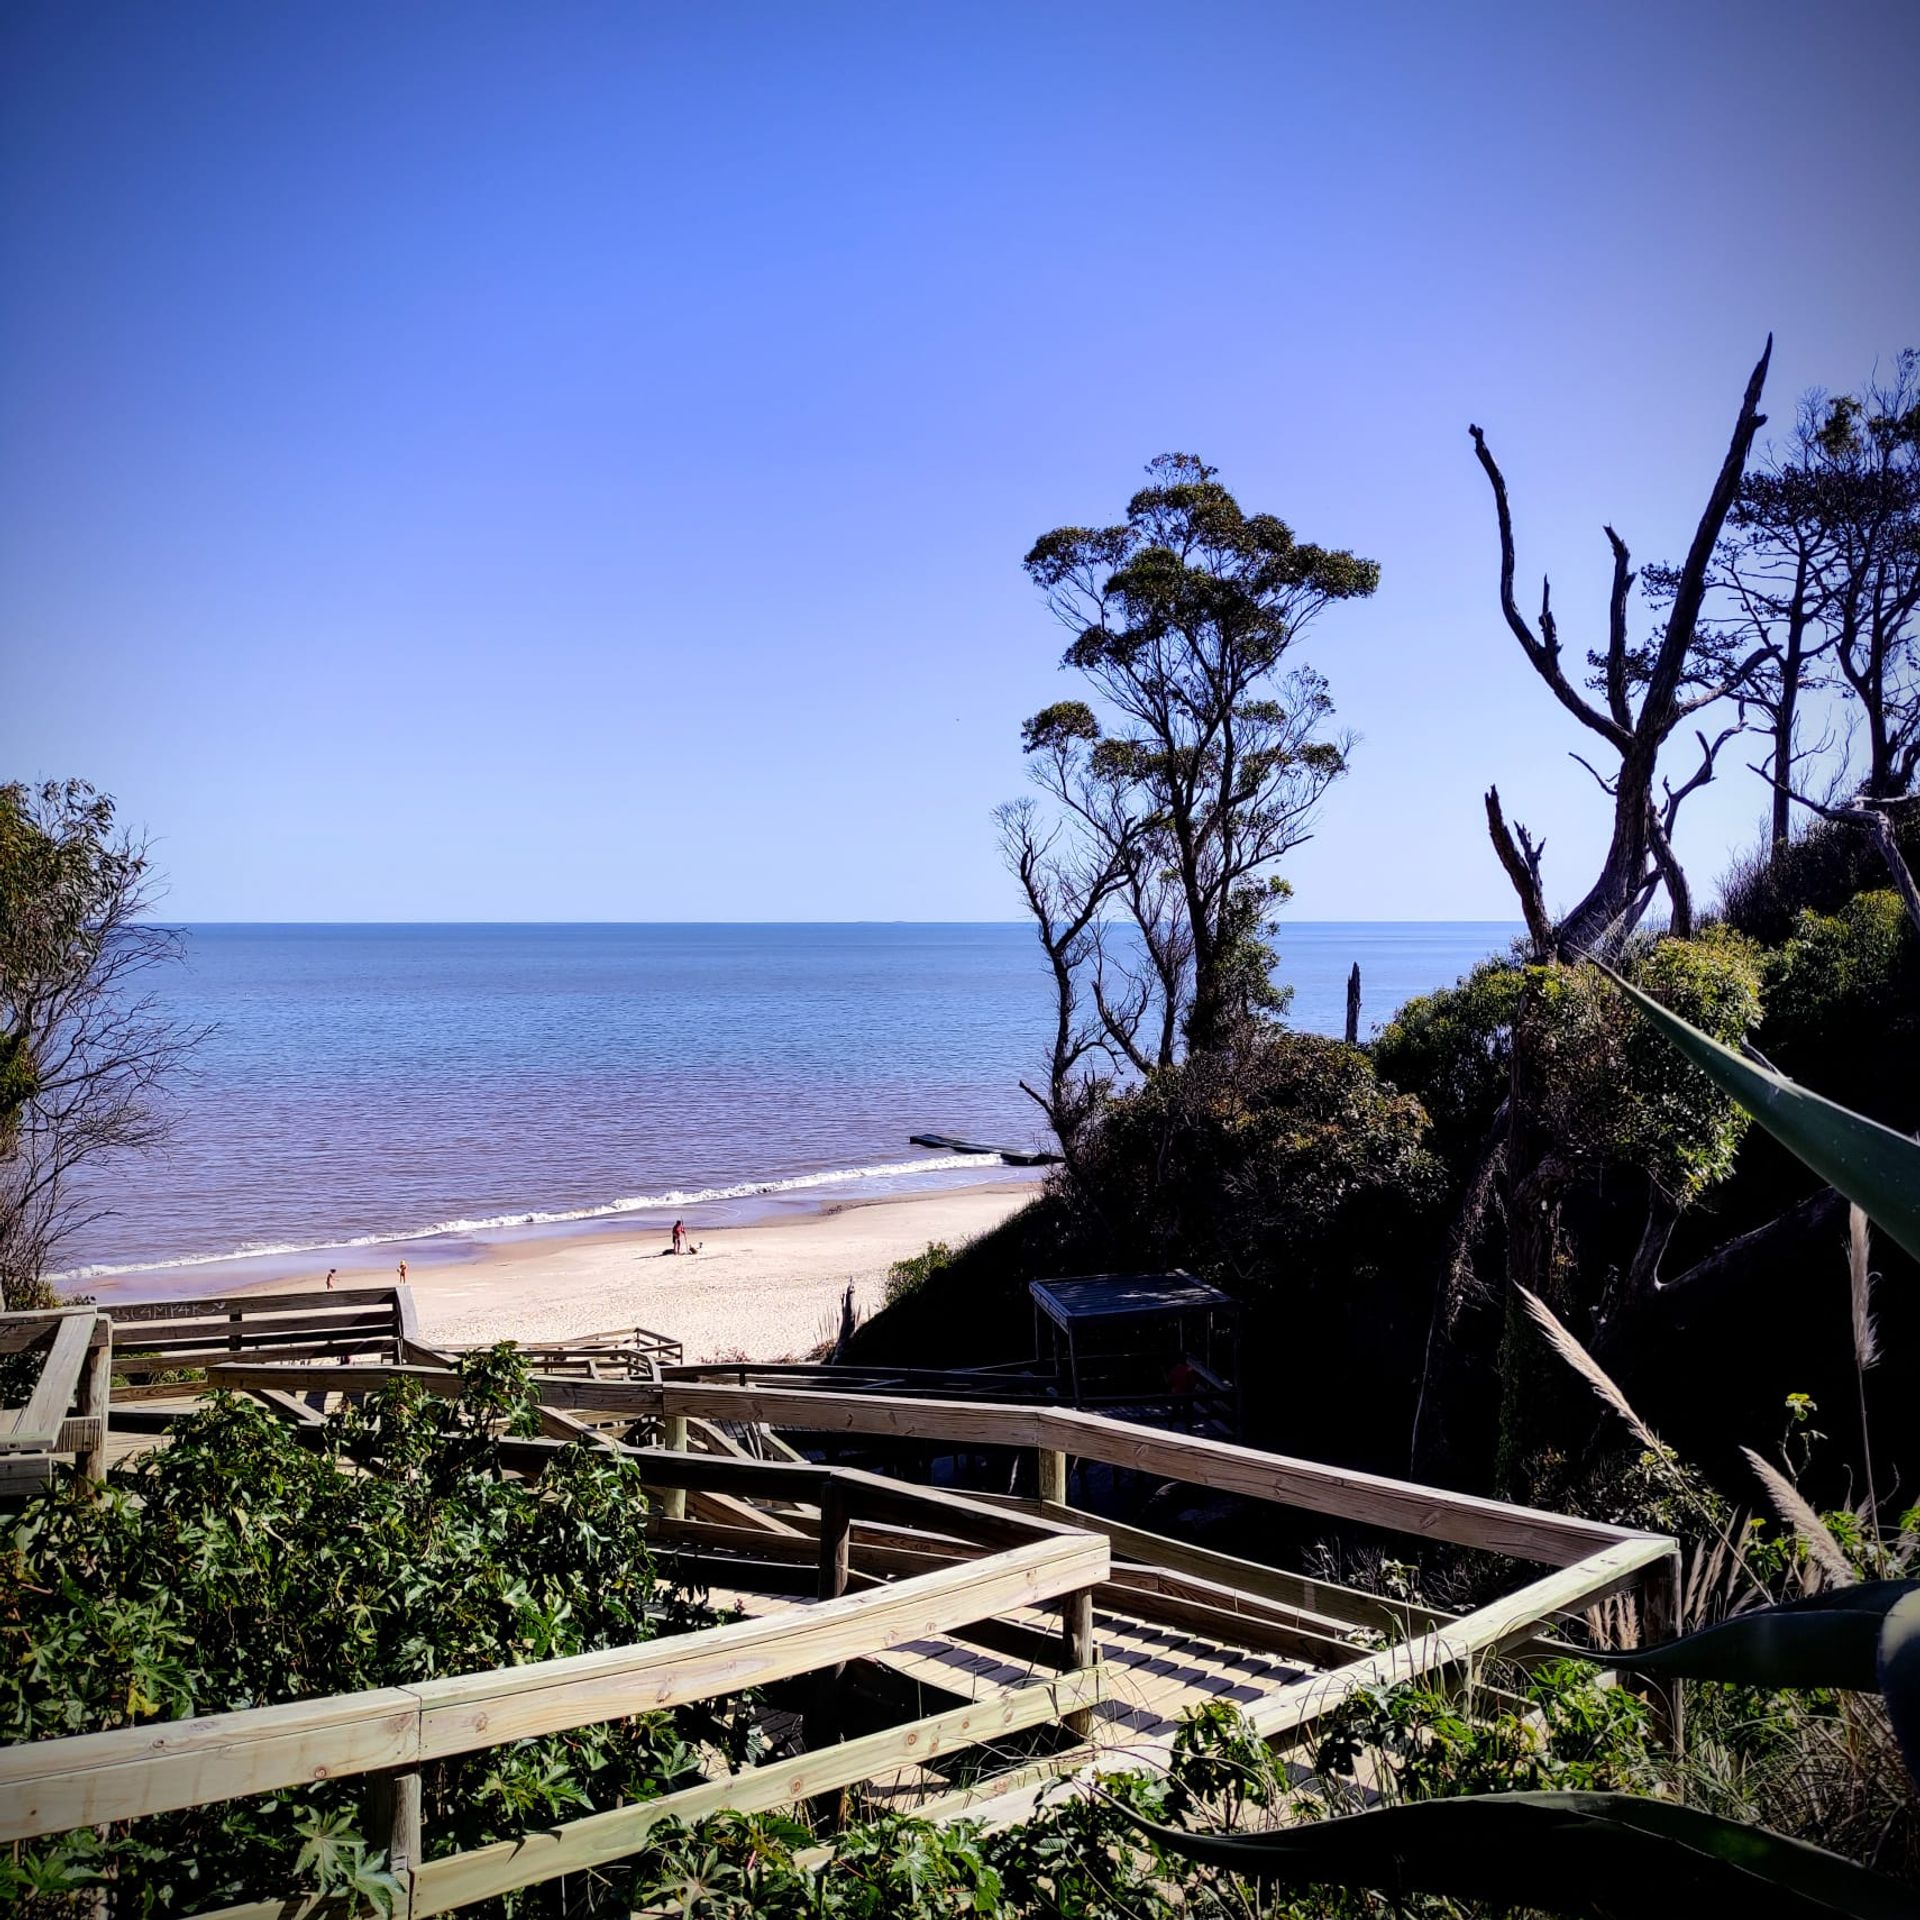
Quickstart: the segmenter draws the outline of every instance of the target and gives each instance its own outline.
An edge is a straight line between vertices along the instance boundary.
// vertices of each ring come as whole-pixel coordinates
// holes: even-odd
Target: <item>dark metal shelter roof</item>
[[[1143,1320],[1205,1309],[1232,1309],[1236,1303],[1230,1295],[1179,1270],[1164,1274],[1101,1275],[1029,1282],[1029,1291],[1037,1307],[1063,1329],[1104,1320]]]

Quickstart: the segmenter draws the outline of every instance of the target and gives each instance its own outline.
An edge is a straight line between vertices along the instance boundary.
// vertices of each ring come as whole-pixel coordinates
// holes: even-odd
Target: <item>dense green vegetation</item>
[[[526,1420],[525,1367],[506,1349],[467,1358],[458,1402],[397,1382],[329,1418],[326,1452],[302,1446],[291,1426],[252,1402],[217,1394],[105,1488],[63,1479],[28,1503],[0,1569],[0,1741],[36,1739],[464,1673],[639,1641],[711,1619],[654,1569],[636,1462],[584,1446],[562,1450],[536,1486],[501,1477],[497,1428]],[[360,1830],[364,1782],[348,1781],[157,1817],[129,1828],[77,1832],[0,1858],[0,1895],[110,1881],[119,1913],[189,1913],[295,1886],[379,1895],[382,1869]],[[747,1737],[709,1712],[628,1719],[429,1767],[422,1793],[436,1851],[455,1851],[591,1809],[660,1793],[718,1752],[740,1757]]]

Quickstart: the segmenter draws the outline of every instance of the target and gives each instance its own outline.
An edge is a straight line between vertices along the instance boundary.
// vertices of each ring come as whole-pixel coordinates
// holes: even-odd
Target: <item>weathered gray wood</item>
[[[392,1306],[397,1289],[389,1285],[282,1293],[263,1292],[228,1296],[110,1304],[99,1308],[120,1327],[180,1320],[224,1319],[236,1310],[251,1320],[271,1324],[273,1315],[322,1309],[362,1308],[375,1305]]]
[[[391,1343],[394,1336],[390,1316],[374,1317],[366,1310],[340,1314],[304,1313],[265,1323],[233,1315],[217,1321],[195,1322],[170,1321],[153,1330],[116,1325],[113,1332],[116,1345],[124,1356],[182,1351],[198,1347],[232,1352],[231,1342],[237,1338],[242,1342],[241,1352],[298,1344],[318,1338],[336,1342],[348,1338],[363,1339],[369,1349]]]
[[[1063,1626],[1064,1652],[1063,1664],[1066,1670],[1074,1671],[1094,1666],[1099,1658],[1094,1628],[1094,1597],[1092,1589],[1083,1589],[1068,1595],[1065,1602]],[[1091,1734],[1093,1716],[1090,1708],[1082,1708],[1062,1717],[1068,1731],[1083,1740]]]
[[[0,1434],[0,1448],[13,1451],[47,1451],[56,1445],[62,1425],[79,1386],[80,1376],[91,1346],[95,1317],[91,1308],[59,1317],[39,1377],[24,1408],[17,1413],[9,1430]]]
[[[1684,1629],[1684,1578],[1681,1558],[1677,1549],[1646,1567],[1637,1595],[1641,1645],[1657,1645],[1678,1637]],[[1684,1682],[1652,1676],[1636,1676],[1636,1684],[1644,1689],[1657,1733],[1678,1753],[1684,1735]]]
[[[419,1769],[409,1768],[374,1775],[369,1784],[369,1831],[387,1853],[387,1867],[399,1883],[402,1897],[395,1904],[392,1920],[410,1920],[415,1911],[415,1893],[418,1871],[424,1860],[421,1831],[422,1783]]]
[[[80,1400],[81,1414],[95,1429],[84,1443],[76,1443],[79,1469],[88,1478],[96,1482],[104,1481],[107,1472],[112,1382],[112,1350],[110,1337],[95,1343],[88,1352]],[[66,1441],[66,1431],[63,1427],[62,1441]]]
[[[1053,1448],[1041,1448],[1036,1451],[1037,1491],[1040,1502],[1064,1506],[1067,1500],[1068,1462],[1065,1453]]]

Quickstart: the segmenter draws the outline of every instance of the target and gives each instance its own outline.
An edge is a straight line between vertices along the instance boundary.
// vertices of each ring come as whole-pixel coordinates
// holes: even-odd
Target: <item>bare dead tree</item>
[[[1113,1016],[1103,1006],[1091,1021],[1084,1014],[1080,982],[1097,952],[1099,915],[1125,881],[1118,852],[1109,848],[1089,859],[1085,840],[1062,850],[1060,825],[1043,822],[1036,802],[1026,798],[995,809],[1003,857],[1018,880],[1054,982],[1055,1026],[1050,1042],[1044,1091],[1022,1081],[1022,1089],[1042,1108],[1072,1170],[1079,1133],[1098,1098],[1100,1077],[1085,1070],[1088,1059],[1107,1057]]]
[[[158,1093],[205,1033],[168,1017],[148,983],[153,971],[179,957],[179,936],[144,919],[154,893],[147,846],[115,826],[113,802],[80,781],[0,786],[0,1294],[9,1308],[47,1302],[45,1274],[61,1244],[112,1209],[101,1188],[76,1179],[83,1168],[153,1147],[166,1132]]]
[[[1820,618],[1832,634],[1836,664],[1864,720],[1867,754],[1860,792],[1872,802],[1897,798],[1911,790],[1920,761],[1920,353],[1910,350],[1898,356],[1892,378],[1872,381],[1857,395],[1813,396],[1802,410],[1794,467],[1815,538],[1814,561]]]
[[[1920,795],[1876,799],[1864,790],[1849,803],[1833,804],[1796,791],[1788,797],[1828,822],[1864,830],[1882,858],[1915,932],[1920,935],[1920,887],[1899,845],[1896,830],[1896,818],[1920,806]],[[1751,769],[1765,777],[1766,770],[1758,766]]]
[[[1663,881],[1679,916],[1690,910],[1671,850],[1671,829],[1681,799],[1711,774],[1712,751],[1701,775],[1656,801],[1659,753],[1674,731],[1697,712],[1741,688],[1767,656],[1761,645],[1728,666],[1723,676],[1707,685],[1687,684],[1710,566],[1756,434],[1764,422],[1758,404],[1771,354],[1770,338],[1749,380],[1730,442],[1684,563],[1674,574],[1664,632],[1638,664],[1628,635],[1629,603],[1635,579],[1627,546],[1612,526],[1605,529],[1613,559],[1605,649],[1590,656],[1597,670],[1590,688],[1579,687],[1567,675],[1549,585],[1543,582],[1540,610],[1534,623],[1521,614],[1515,596],[1515,538],[1506,482],[1478,425],[1469,430],[1493,493],[1500,546],[1499,596],[1502,614],[1529,664],[1564,708],[1607,745],[1617,764],[1601,781],[1613,802],[1613,829],[1602,871],[1579,903],[1552,929],[1551,952],[1615,952],[1631,934]],[[1489,794],[1488,814],[1495,847],[1521,898],[1537,948],[1543,945],[1534,920],[1545,913],[1537,859],[1506,835],[1496,795]]]

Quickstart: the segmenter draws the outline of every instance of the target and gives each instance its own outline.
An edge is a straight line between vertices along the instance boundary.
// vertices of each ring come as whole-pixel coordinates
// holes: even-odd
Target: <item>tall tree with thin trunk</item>
[[[1320,800],[1345,770],[1351,739],[1328,730],[1332,707],[1325,679],[1293,657],[1304,630],[1329,604],[1373,593],[1379,568],[1349,552],[1303,543],[1274,515],[1245,513],[1211,467],[1187,454],[1156,459],[1120,525],[1058,528],[1034,543],[1025,568],[1073,636],[1062,661],[1093,697],[1057,702],[1025,722],[1022,739],[1048,810],[1002,811],[1003,847],[1037,923],[1054,975],[1059,1010],[1047,1107],[1057,1132],[1085,1112],[1089,1055],[1116,1071],[1150,1071],[1191,1050],[1220,1048],[1246,1021],[1285,1004],[1271,980],[1270,919],[1287,892],[1279,864],[1310,832]]]

